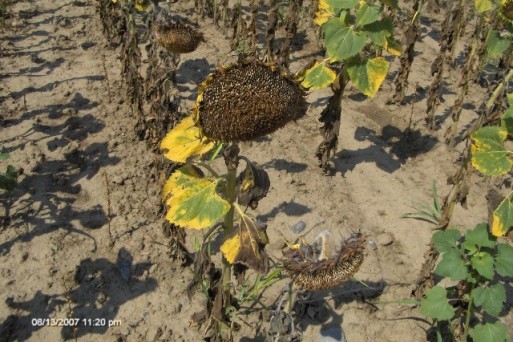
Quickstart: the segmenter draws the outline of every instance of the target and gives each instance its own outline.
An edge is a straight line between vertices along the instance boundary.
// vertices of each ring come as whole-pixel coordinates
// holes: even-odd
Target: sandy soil
[[[161,157],[150,152],[134,131],[136,120],[126,102],[118,51],[108,48],[93,2],[65,0],[17,1],[0,41],[0,146],[12,156],[0,164],[2,170],[8,163],[22,169],[15,192],[1,195],[0,214],[0,341],[57,341],[76,337],[81,341],[201,341],[203,328],[191,326],[191,315],[202,308],[203,300],[199,293],[190,302],[184,292],[193,272],[171,258],[160,209],[160,179],[154,164]],[[305,311],[297,321],[305,341],[315,341],[342,329],[348,341],[424,341],[429,327],[417,310],[405,305],[382,303],[408,299],[418,276],[432,231],[429,223],[399,218],[403,213],[412,211],[415,204],[430,202],[432,180],[436,181],[441,196],[450,190],[445,180],[454,173],[462,145],[452,149],[443,144],[443,131],[450,124],[447,113],[457,95],[458,70],[450,70],[445,80],[444,101],[437,112],[442,129],[432,133],[424,128],[425,95],[431,81],[428,67],[438,52],[439,16],[422,21],[422,34],[410,81],[420,86],[415,105],[393,106],[385,104],[392,93],[391,81],[399,62],[394,61],[390,76],[375,99],[365,99],[351,88],[344,97],[340,149],[335,160],[336,174],[330,178],[322,174],[313,155],[320,140],[318,118],[330,94],[329,90],[313,92],[307,98],[311,105],[306,117],[259,141],[241,146],[241,153],[267,169],[272,184],[268,195],[253,214],[268,224],[270,256],[280,258],[283,236],[291,241],[298,237],[290,227],[303,220],[309,240],[325,229],[342,238],[360,230],[373,243],[367,248],[365,261],[356,277],[369,285],[353,280],[331,291],[314,294],[304,305]],[[191,110],[197,85],[220,63],[226,64],[237,59],[224,35],[208,19],[198,24],[207,41],[195,52],[183,56],[177,72],[178,92],[177,99],[183,112]],[[469,228],[488,219],[485,192],[496,182],[474,175],[466,210],[457,206],[453,224]],[[319,52],[314,33],[306,21],[301,28],[303,40],[296,42],[290,69],[295,73]],[[264,340],[269,316],[255,314],[240,317],[241,328],[235,340]],[[100,326],[81,326],[77,329],[34,325],[34,319],[70,317],[95,321]],[[483,100],[484,91],[474,84],[463,113],[463,123],[476,117],[476,109]],[[263,297],[267,304],[273,303],[285,281],[273,286]],[[176,6],[179,13],[194,20],[189,1]],[[503,317],[513,336],[513,318],[511,312]],[[406,139],[409,115],[413,113],[413,133]],[[202,233],[190,233],[187,241],[190,248],[194,237]]]

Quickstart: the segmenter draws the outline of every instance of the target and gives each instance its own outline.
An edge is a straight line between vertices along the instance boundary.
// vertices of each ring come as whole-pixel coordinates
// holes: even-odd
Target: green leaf
[[[491,280],[494,275],[494,259],[489,253],[485,252],[481,252],[474,254],[471,258],[471,266],[482,276],[487,279]]]
[[[501,127],[505,129],[510,137],[513,136],[513,106],[511,103],[508,109],[501,118]],[[508,95],[511,96],[512,94]]]
[[[433,205],[433,211],[441,214],[442,208],[439,197],[438,196],[436,183],[433,179],[432,185],[432,189]]]
[[[510,43],[509,39],[501,37],[499,32],[495,30],[489,30],[485,43],[485,56],[490,59],[497,59],[501,57],[504,52],[508,49]]]
[[[380,20],[364,26],[363,29],[371,40],[373,44],[383,47],[387,46],[387,42],[386,38],[392,36],[393,32],[393,23],[391,18],[387,17]]]
[[[492,176],[497,176],[502,175],[510,171],[513,164],[509,156],[510,152],[504,148],[504,142],[507,136],[507,131],[500,127],[495,127],[484,127],[472,134],[472,144],[471,148],[472,156],[472,165],[479,171],[485,175]]]
[[[338,18],[331,18],[323,27],[326,35],[325,36],[327,55],[332,62],[341,61],[345,60],[357,54],[362,50],[366,43],[366,38],[365,34],[355,32],[352,27],[346,27],[344,23]]]
[[[509,228],[513,226],[513,205],[509,197],[506,197],[494,211],[493,214],[492,226],[491,233],[495,236],[500,237],[498,236],[503,236],[508,232]]]
[[[458,250],[456,249],[452,249],[442,254],[442,258],[436,268],[434,272],[435,273],[441,276],[449,278],[456,281],[465,279],[468,274],[467,268]]]
[[[455,310],[449,303],[447,297],[447,290],[440,286],[434,286],[425,293],[425,298],[422,299],[420,305],[420,313],[424,315],[433,319],[440,320],[450,320],[454,315]]]
[[[461,235],[459,231],[455,229],[448,229],[444,231],[438,231],[434,233],[432,239],[434,246],[439,253],[444,253],[457,248],[457,241],[460,239]]]
[[[317,62],[311,67],[307,69],[302,77],[301,85],[306,88],[313,90],[321,89],[331,85],[336,78],[336,73],[330,68],[326,64],[323,60],[321,63]]]
[[[482,13],[489,10],[493,8],[493,2],[490,0],[475,0],[475,7],[477,12]]]
[[[357,6],[359,2],[358,0],[322,0],[320,1],[324,1],[329,4],[330,7],[338,9],[349,9],[353,8]]]
[[[498,245],[498,252],[495,259],[495,266],[496,272],[500,275],[504,277],[513,277],[513,247],[509,245],[502,243]]]
[[[499,342],[510,341],[510,337],[508,335],[508,331],[507,326],[500,322],[496,322],[492,324],[490,323],[476,325],[470,332],[470,335],[474,341],[479,342]]]
[[[462,245],[465,248],[470,250],[473,246],[477,246],[478,248],[485,247],[490,248],[494,248],[496,244],[496,240],[493,237],[488,230],[488,224],[479,224],[473,229],[466,232],[464,241]]]
[[[184,228],[199,229],[209,228],[222,218],[230,208],[230,204],[217,194],[216,189],[222,178],[202,178],[199,174],[192,166],[187,165],[172,173],[164,187],[163,194],[163,198],[169,208],[166,217],[168,221]]]
[[[482,308],[486,312],[491,315],[497,317],[500,313],[506,300],[506,290],[502,284],[496,284],[489,287],[480,286],[472,290],[471,294],[474,299],[475,305]]]
[[[367,3],[363,3],[356,12],[356,23],[357,27],[362,27],[369,24],[376,22],[379,18],[380,16],[381,10],[380,6],[378,6],[368,5]]]
[[[371,97],[375,95],[386,76],[388,72],[389,64],[384,58],[380,57],[369,59],[363,59],[360,57],[355,57],[348,61],[347,72],[354,85],[364,94]]]
[[[8,153],[0,152],[0,161],[2,161],[8,159],[10,156],[10,154]]]
[[[12,165],[8,165],[6,170],[5,173],[0,173],[0,188],[9,192],[14,190],[17,184],[17,181],[16,181],[18,173],[17,169],[13,166]]]
[[[342,11],[339,18],[330,18],[326,24],[322,26],[322,28],[324,35],[325,44],[335,35],[339,32],[341,28],[348,27],[348,19],[349,15],[346,11]]]

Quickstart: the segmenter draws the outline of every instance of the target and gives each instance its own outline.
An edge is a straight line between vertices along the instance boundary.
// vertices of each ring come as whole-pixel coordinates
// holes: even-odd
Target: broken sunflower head
[[[204,135],[209,138],[226,142],[248,141],[271,133],[282,127],[288,122],[299,118],[306,113],[307,105],[304,92],[298,84],[288,75],[278,67],[253,60],[239,62],[229,67],[220,69],[210,75],[200,87],[195,110],[195,114]]]
[[[330,234],[320,235],[321,238],[320,245],[315,243],[311,245],[304,243],[296,245],[283,251],[284,258],[283,261],[285,270],[291,278],[294,283],[300,287],[307,290],[326,290],[339,285],[351,279],[359,269],[364,259],[364,254],[366,237],[359,233],[353,234],[346,240],[342,242],[341,246],[337,249],[333,243],[333,239]]]

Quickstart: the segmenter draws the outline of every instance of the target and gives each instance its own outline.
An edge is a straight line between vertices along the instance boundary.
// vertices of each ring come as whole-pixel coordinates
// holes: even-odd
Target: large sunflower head
[[[155,24],[152,26],[152,30],[158,43],[160,44],[170,52],[179,53],[187,53],[195,51],[199,45],[204,40],[202,34],[189,26],[176,21],[171,23],[161,24]]]
[[[210,138],[227,142],[248,141],[271,133],[282,127],[291,120],[297,119],[306,113],[307,105],[304,92],[298,84],[282,70],[275,66],[265,64],[259,61],[242,61],[226,68],[220,69],[210,75],[200,87],[196,108],[196,114],[204,135]]]
[[[502,0],[501,3],[499,12],[503,18],[511,23],[513,23],[513,0]]]

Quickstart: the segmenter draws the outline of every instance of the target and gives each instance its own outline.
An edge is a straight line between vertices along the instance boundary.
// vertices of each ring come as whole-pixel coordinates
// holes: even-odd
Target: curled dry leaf
[[[263,169],[258,167],[246,159],[246,167],[237,178],[237,184],[238,202],[240,205],[249,206],[254,210],[258,205],[258,201],[266,196],[269,190],[270,184],[268,173]]]
[[[223,255],[230,264],[242,264],[259,272],[265,274],[268,270],[268,256],[264,249],[265,245],[269,243],[265,225],[242,213],[239,223],[235,228],[232,234],[227,237],[221,248]]]

